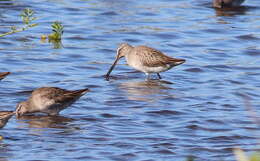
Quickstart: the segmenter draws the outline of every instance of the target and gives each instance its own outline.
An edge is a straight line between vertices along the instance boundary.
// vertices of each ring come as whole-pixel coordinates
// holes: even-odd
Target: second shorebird
[[[3,128],[11,117],[15,114],[14,113],[13,111],[0,111],[0,128]]]
[[[28,113],[34,113],[39,112],[46,113],[51,116],[58,115],[60,111],[66,108],[76,101],[77,100],[83,95],[89,91],[89,89],[74,90],[74,91],[67,90],[55,87],[43,87],[37,89],[33,91],[30,97],[27,101],[22,102],[18,104],[15,112],[18,117]]]
[[[116,58],[113,64],[110,68],[106,75],[106,79],[109,80],[109,76],[116,64],[119,60],[120,58],[125,57],[126,61],[127,61],[128,65],[134,68],[139,71],[143,72],[147,75],[147,79],[149,79],[149,75],[152,73],[157,73],[157,74],[160,80],[161,79],[160,72],[163,72],[168,70],[175,66],[179,65],[185,62],[185,60],[183,59],[178,59],[170,57],[157,50],[150,47],[144,46],[138,46],[134,47],[126,43],[123,43],[118,47],[117,52]]]

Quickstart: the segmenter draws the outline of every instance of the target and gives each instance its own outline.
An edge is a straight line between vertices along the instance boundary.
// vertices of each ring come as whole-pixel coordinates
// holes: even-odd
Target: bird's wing
[[[73,103],[77,99],[88,91],[89,91],[88,89],[84,89],[80,90],[71,91],[55,87],[41,87],[43,88],[39,88],[33,92],[32,97],[34,97],[40,101],[43,105],[43,107],[47,107],[47,109],[55,109],[60,107],[60,108],[64,107],[64,105]],[[30,99],[33,100],[32,98]]]
[[[68,91],[68,90],[61,91],[54,96],[56,97],[52,97],[53,101],[54,101],[53,106],[57,106],[62,105],[67,103],[71,103],[73,102],[90,90],[86,89],[88,88],[84,89],[72,91]]]
[[[12,116],[14,115],[14,112],[12,111],[0,111],[0,120],[6,120],[7,118],[7,120]]]
[[[170,64],[171,61],[174,61],[174,58],[172,58],[164,54],[158,50],[149,47],[143,46],[139,46],[138,48],[137,46],[136,54],[139,55],[140,59],[144,66],[150,67],[167,66],[165,65]]]

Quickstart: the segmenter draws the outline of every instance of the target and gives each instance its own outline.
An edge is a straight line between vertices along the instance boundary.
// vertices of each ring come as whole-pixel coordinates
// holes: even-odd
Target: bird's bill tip
[[[15,117],[20,117],[22,115],[18,112],[17,108],[14,112],[14,114],[17,116]]]
[[[104,76],[107,81],[109,81],[109,74],[107,74]]]
[[[108,81],[109,81],[111,72],[112,72],[111,68],[106,74],[105,76],[104,74],[104,78]]]
[[[9,114],[12,116],[15,115],[15,111],[13,111]]]

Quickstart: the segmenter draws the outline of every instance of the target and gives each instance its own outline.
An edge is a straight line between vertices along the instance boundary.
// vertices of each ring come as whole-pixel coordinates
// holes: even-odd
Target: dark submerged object
[[[218,8],[237,7],[241,5],[245,0],[213,0],[213,7]]]

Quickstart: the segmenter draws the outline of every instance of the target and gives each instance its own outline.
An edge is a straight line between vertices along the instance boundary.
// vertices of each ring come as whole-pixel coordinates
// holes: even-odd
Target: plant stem
[[[0,37],[1,37],[15,33],[24,31],[32,27],[34,27],[38,25],[37,23],[33,24],[30,24],[20,29],[14,30],[1,34],[0,33]]]

